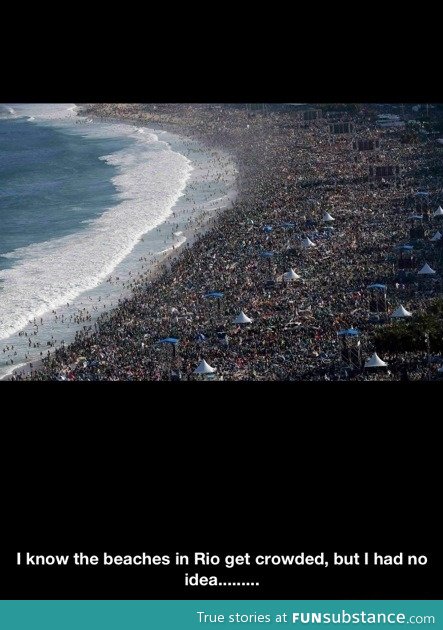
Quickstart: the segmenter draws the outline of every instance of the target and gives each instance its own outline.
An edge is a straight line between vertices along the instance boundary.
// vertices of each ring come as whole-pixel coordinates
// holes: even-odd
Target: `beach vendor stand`
[[[249,324],[253,322],[253,320],[246,315],[242,310],[239,315],[233,320],[233,323],[237,325],[242,325]]]
[[[343,365],[352,369],[361,369],[361,352],[360,331],[352,327],[351,328],[338,331],[337,336],[338,336],[340,351],[340,360]]]
[[[220,313],[221,308],[221,304],[220,300],[224,297],[224,292],[212,291],[203,296],[207,299],[216,299],[217,301],[217,308]]]
[[[368,285],[367,288],[369,292],[369,314],[375,314],[378,316],[387,314],[387,285],[378,283],[373,283],[375,284]]]
[[[299,275],[291,268],[289,271],[284,273],[283,276],[283,280],[288,283],[299,280],[302,277]]]
[[[272,259],[274,255],[274,252],[272,251],[264,251],[259,255],[263,258],[268,260],[269,270],[271,273],[272,269]]]
[[[414,245],[404,244],[406,245],[401,245],[396,248],[399,252],[399,257],[397,263],[398,269],[410,269],[415,267],[415,260],[413,255]]]
[[[396,308],[390,316],[390,317],[394,319],[406,319],[412,317],[412,313],[411,312],[406,310],[403,305],[400,305],[397,309]]]
[[[387,368],[388,364],[381,359],[377,354],[375,351],[374,354],[369,358],[365,361],[364,368],[366,369],[370,369]]]
[[[212,367],[203,359],[202,359],[200,363],[192,373],[202,377],[202,380],[209,380],[213,378],[217,369]]]
[[[158,344],[169,344],[172,346],[173,356],[175,359],[176,355],[176,347],[179,342],[179,338],[168,337],[155,342]]]

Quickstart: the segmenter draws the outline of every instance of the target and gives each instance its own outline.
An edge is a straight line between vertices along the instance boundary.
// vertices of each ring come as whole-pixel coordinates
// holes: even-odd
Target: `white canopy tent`
[[[252,323],[253,320],[246,316],[244,312],[242,310],[240,313],[233,321],[234,324],[247,324]]]
[[[335,218],[331,216],[328,212],[325,212],[323,216],[323,221],[326,222],[331,222],[335,221]]]
[[[300,279],[302,277],[295,273],[293,269],[291,268],[288,272],[284,273],[283,276],[284,280],[288,282],[291,281],[295,281]]]
[[[411,317],[412,313],[406,310],[403,305],[401,305],[391,314],[391,318],[404,318]]]
[[[200,374],[204,375],[208,374],[212,374],[216,372],[216,368],[211,367],[205,360],[202,360],[195,370],[194,369],[194,374]]]
[[[436,271],[434,270],[426,263],[422,268],[422,269],[418,271],[418,275],[432,275],[436,274]]]
[[[442,237],[442,233],[441,235],[440,231],[437,231],[430,240],[430,241],[434,242],[439,241]]]
[[[387,363],[381,360],[379,356],[374,351],[374,353],[371,357],[366,360],[364,367],[366,368],[387,367]]]
[[[317,247],[316,246],[309,238],[306,238],[301,241],[302,247],[307,248]]]
[[[439,217],[443,216],[443,210],[441,206],[438,207],[438,208],[433,214],[434,217]]]

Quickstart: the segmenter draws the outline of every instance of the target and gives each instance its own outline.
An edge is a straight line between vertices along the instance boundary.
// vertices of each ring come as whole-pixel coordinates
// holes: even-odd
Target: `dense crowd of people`
[[[376,327],[389,325],[389,314],[401,304],[414,314],[421,312],[429,301],[442,293],[442,243],[429,240],[443,222],[432,214],[442,201],[441,150],[431,138],[420,137],[414,142],[402,142],[402,129],[377,126],[371,106],[329,114],[320,110],[308,115],[301,111],[194,105],[98,105],[87,108],[87,116],[124,118],[141,124],[158,125],[232,154],[238,166],[237,197],[232,205],[206,222],[207,230],[175,257],[165,259],[157,276],[145,270],[131,281],[132,296],[120,300],[117,307],[101,315],[95,324],[78,333],[74,342],[51,353],[37,371],[13,377],[40,380],[180,380],[207,378],[230,380],[326,380],[421,379],[436,376],[439,364],[429,365],[426,352],[382,356],[388,368],[361,369],[365,359],[377,351],[371,340]],[[354,139],[379,140],[379,149],[358,151],[353,146]],[[353,133],[331,133],[330,123],[352,121]],[[193,373],[203,358],[217,372],[203,377]],[[436,273],[422,276],[416,272],[427,262]],[[339,331],[358,328],[359,336],[338,335]],[[250,321],[239,324],[233,322],[242,311]],[[386,291],[366,288],[371,284],[387,285]],[[402,251],[398,247],[413,242],[415,249]]]

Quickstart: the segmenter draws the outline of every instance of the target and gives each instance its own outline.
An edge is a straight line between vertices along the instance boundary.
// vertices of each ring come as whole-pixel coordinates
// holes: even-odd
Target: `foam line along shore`
[[[200,225],[202,216],[210,216],[234,194],[235,170],[226,154],[219,159],[232,170],[228,185],[216,187],[219,165],[200,145],[162,130],[156,132],[120,121],[97,122],[88,117],[78,116],[75,105],[48,106],[14,105],[15,122],[56,128],[65,139],[75,137],[86,143],[111,143],[112,152],[99,158],[113,169],[112,183],[115,191],[112,206],[86,218],[82,226],[71,234],[58,238],[50,234],[45,240],[3,253],[3,260],[13,263],[1,272],[2,303],[0,331],[2,335],[1,374],[12,371],[26,361],[27,368],[35,368],[35,362],[54,349],[72,341],[78,330],[93,329],[96,318],[117,304],[119,299],[130,293],[132,283],[142,271],[153,274],[160,261],[183,246]]]

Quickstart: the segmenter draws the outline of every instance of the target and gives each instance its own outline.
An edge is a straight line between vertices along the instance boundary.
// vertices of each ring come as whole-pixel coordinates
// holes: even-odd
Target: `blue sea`
[[[112,178],[117,175],[117,168],[99,158],[130,146],[132,140],[120,138],[87,138],[74,134],[68,134],[54,126],[36,124],[25,118],[13,118],[3,117],[0,121],[0,269],[12,266],[13,260],[2,255],[32,244],[39,243],[69,235],[87,228],[87,222],[120,202]]]
[[[197,143],[166,132],[123,123],[98,122],[78,115],[74,104],[0,104],[0,378],[17,367],[38,359],[48,352],[48,340],[53,343],[49,350],[72,339],[86,312],[96,317],[115,305],[135,274],[144,272],[173,248],[179,248],[186,240],[190,226],[229,202],[237,170],[227,155],[207,152]]]

